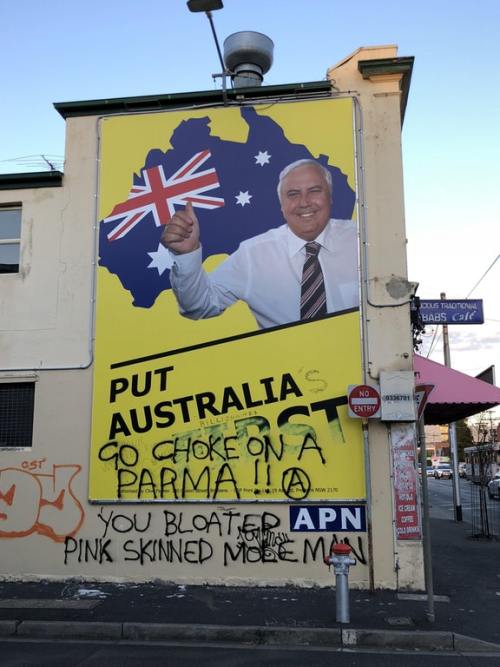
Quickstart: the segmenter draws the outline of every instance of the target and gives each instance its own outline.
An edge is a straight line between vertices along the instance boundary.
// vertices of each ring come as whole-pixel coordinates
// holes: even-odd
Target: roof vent
[[[231,75],[233,86],[237,88],[252,86],[261,86],[264,74],[268,72],[272,64],[274,43],[271,39],[262,33],[251,31],[242,31],[229,35],[224,41],[224,62]]]

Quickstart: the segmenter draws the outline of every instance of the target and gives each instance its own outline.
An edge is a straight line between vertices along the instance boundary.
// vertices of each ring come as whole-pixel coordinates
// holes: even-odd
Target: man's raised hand
[[[199,237],[200,237],[199,223],[191,202],[188,202],[184,210],[176,211],[170,222],[165,225],[161,238],[162,244],[176,254],[183,254],[191,252],[197,249],[200,245]]]

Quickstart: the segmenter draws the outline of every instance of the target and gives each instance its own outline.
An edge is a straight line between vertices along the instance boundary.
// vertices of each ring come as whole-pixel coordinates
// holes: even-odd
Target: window
[[[21,206],[10,206],[8,207],[0,207],[0,273],[17,273],[19,270],[20,248],[21,228]]]
[[[32,446],[34,402],[34,394],[35,382],[0,382],[0,448],[24,448]]]

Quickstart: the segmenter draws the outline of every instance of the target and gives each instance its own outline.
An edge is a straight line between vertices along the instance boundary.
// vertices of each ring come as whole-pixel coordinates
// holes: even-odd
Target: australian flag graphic
[[[186,119],[179,124],[170,137],[171,148],[164,152],[158,149],[150,149],[140,174],[131,175],[132,184],[127,200],[117,203],[99,225],[99,264],[118,277],[125,290],[131,293],[134,306],[144,308],[152,307],[159,294],[169,288],[170,255],[160,242],[164,224],[168,224],[176,210],[191,202],[199,220],[203,259],[214,254],[230,254],[245,240],[284,223],[276,191],[279,174],[285,166],[299,159],[316,159],[331,172],[333,187],[332,218],[351,219],[356,195],[348,184],[346,176],[339,169],[328,164],[329,157],[335,162],[335,156],[313,156],[304,145],[294,144],[287,139],[281,126],[271,119],[257,114],[253,107],[242,107],[240,113],[248,128],[248,137],[245,143],[224,140],[211,134],[209,117]]]

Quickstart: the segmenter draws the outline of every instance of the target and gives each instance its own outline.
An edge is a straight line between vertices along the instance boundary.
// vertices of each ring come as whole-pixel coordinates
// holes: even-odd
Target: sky
[[[424,299],[439,298],[441,291],[449,298],[483,298],[485,317],[484,325],[450,326],[451,365],[473,376],[494,363],[500,385],[500,212],[498,180],[500,97],[497,66],[500,7],[498,0],[423,0],[402,4],[400,0],[341,2],[337,0],[224,0],[224,8],[212,14],[220,43],[231,33],[254,29],[269,36],[274,42],[274,64],[263,82],[268,85],[324,80],[327,69],[361,46],[397,44],[399,56],[415,56],[415,61],[402,137],[409,279],[420,283],[417,294]],[[86,0],[82,2],[63,0],[0,0],[1,45],[3,68],[0,114],[0,174],[42,170],[50,164],[63,168],[65,123],[52,106],[59,102],[207,90],[220,86],[220,78],[214,82],[211,75],[221,70],[206,15],[190,13],[184,0]],[[443,362],[442,338],[437,334],[429,356]],[[435,329],[427,328],[421,353],[428,354]]]

